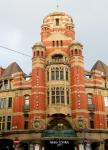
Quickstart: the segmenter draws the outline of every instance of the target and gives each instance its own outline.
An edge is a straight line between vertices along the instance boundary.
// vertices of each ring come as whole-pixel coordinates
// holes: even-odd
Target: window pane
[[[55,95],[55,91],[52,91],[52,95]]]
[[[55,96],[52,96],[52,104],[55,104]]]
[[[68,72],[66,72],[66,79],[68,82]]]
[[[67,97],[67,104],[69,104],[69,97]]]
[[[51,71],[51,80],[54,80],[54,71]]]
[[[26,99],[25,101],[25,105],[29,105],[29,100]]]
[[[56,80],[59,80],[59,71],[56,71]]]
[[[47,72],[47,81],[49,81],[49,72]]]
[[[27,121],[25,122],[24,123],[24,129],[28,129],[28,121]]]
[[[3,99],[1,99],[1,108],[3,108]]]
[[[90,120],[93,120],[93,114],[89,114],[90,116]]]
[[[57,87],[56,90],[59,91],[59,87]]]
[[[64,95],[64,91],[61,91],[61,95]]]
[[[4,108],[6,108],[6,98],[4,98]]]
[[[0,132],[2,130],[1,127],[1,122],[0,125]]]
[[[88,98],[88,104],[92,104],[92,98]]]
[[[28,121],[28,115],[25,115],[24,118],[25,121]]]
[[[49,96],[49,92],[47,92],[47,96]]]
[[[12,106],[12,98],[10,96],[8,103],[8,108],[11,108]]]
[[[9,89],[12,89],[12,85],[10,83],[9,85]]]
[[[61,103],[64,103],[64,96],[61,96]]]
[[[7,119],[7,121],[11,121],[11,116],[8,116]]]
[[[2,90],[2,85],[0,85],[0,90]]]
[[[56,91],[56,95],[59,95],[59,91]]]
[[[49,97],[47,97],[47,104],[49,104]]]
[[[90,128],[94,129],[94,121],[90,121]]]
[[[56,96],[56,103],[60,103],[60,96]]]
[[[60,80],[63,80],[63,71],[60,71]]]
[[[10,130],[11,126],[11,122],[7,122],[7,130]]]
[[[108,97],[104,97],[105,102],[105,106],[108,106]]]

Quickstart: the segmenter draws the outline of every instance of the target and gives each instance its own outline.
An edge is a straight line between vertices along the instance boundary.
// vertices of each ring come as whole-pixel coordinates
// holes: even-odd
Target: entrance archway
[[[99,144],[95,143],[93,143],[91,144],[92,150],[98,150],[99,148]]]

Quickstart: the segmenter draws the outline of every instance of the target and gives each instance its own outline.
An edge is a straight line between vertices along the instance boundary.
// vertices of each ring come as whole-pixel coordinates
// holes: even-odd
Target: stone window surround
[[[51,86],[51,88],[47,87],[46,98],[47,100],[46,101],[47,105],[52,106],[50,105],[55,105],[55,104],[60,105],[58,104],[62,105],[60,104],[66,105],[70,105],[71,104],[70,101],[70,96],[69,87],[66,86],[66,87],[63,85],[57,85],[55,86]],[[63,103],[59,102],[61,103],[56,103],[56,98],[55,99],[55,103],[53,104],[52,103],[52,91],[55,91],[56,92],[56,88],[59,88],[59,92],[62,91],[64,91],[64,96],[63,94],[64,98],[64,103]],[[69,104],[67,104],[67,92],[69,92]],[[48,103],[47,99],[48,100],[49,100],[49,104]],[[48,96],[47,94],[48,92],[49,94]],[[56,97],[56,93],[55,95],[55,97]],[[60,96],[61,96],[61,95],[60,94]]]

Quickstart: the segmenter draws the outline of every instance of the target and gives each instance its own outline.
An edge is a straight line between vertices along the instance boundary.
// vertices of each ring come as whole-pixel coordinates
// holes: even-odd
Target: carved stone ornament
[[[100,90],[98,90],[98,95],[102,96],[100,95],[102,95],[102,91]]]
[[[37,117],[33,117],[35,118],[31,120],[31,129],[43,129],[41,130],[45,129],[45,124],[43,120],[36,116]]]
[[[87,123],[86,119],[81,116],[78,116],[78,118],[74,119],[73,124],[73,129],[87,129],[88,127],[87,128]]]

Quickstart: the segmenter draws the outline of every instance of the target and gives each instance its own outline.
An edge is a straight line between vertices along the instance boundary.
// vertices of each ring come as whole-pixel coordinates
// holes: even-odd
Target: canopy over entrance
[[[63,137],[61,136],[65,137],[63,136],[68,137],[77,137],[76,131],[73,129],[72,128],[70,124],[66,120],[62,119],[56,119],[52,120],[47,126],[47,129],[45,130],[43,130],[41,137],[48,137],[57,136],[55,137],[59,136],[57,137]]]

